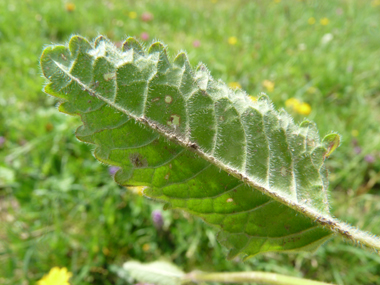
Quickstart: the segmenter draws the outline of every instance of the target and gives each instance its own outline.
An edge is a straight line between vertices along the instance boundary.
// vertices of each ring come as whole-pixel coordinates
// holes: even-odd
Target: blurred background
[[[220,0],[183,0],[139,1],[113,0],[86,1],[32,0],[14,1],[0,0],[0,284],[33,284],[54,266],[65,267],[74,274],[70,284],[128,284],[118,278],[112,268],[132,259],[146,262],[161,259],[172,261],[184,270],[227,271],[262,270],[340,284],[380,284],[380,256],[335,238],[328,242],[314,253],[281,254],[275,253],[262,254],[244,262],[238,259],[227,262],[225,250],[216,242],[216,231],[202,222],[178,211],[163,211],[162,206],[116,184],[112,178],[115,169],[98,163],[91,154],[93,147],[79,142],[73,135],[80,119],[59,113],[56,109],[56,100],[42,93],[44,83],[39,66],[39,57],[46,44],[66,42],[74,33],[93,39],[101,33],[118,45],[128,36],[134,36],[147,46],[157,38],[165,43],[172,59],[181,50],[186,50],[193,67],[201,61],[207,65],[215,79],[221,78],[233,88],[242,88],[253,96],[266,91],[278,109],[284,108],[299,122],[305,117],[316,122],[322,136],[334,130],[343,136],[341,145],[326,162],[329,170],[331,211],[336,217],[380,236],[380,0],[339,0],[335,1],[289,0],[234,1]]]

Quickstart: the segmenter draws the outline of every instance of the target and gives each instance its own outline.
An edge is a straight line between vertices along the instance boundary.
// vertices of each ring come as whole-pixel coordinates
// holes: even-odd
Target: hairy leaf
[[[67,46],[58,45],[47,47],[42,54],[41,63],[43,73],[49,82],[45,88],[45,92],[61,99],[60,111],[72,115],[79,115],[83,123],[76,132],[79,140],[97,145],[94,154],[99,161],[120,167],[114,178],[120,184],[126,186],[145,186],[144,195],[165,202],[167,207],[183,209],[220,228],[219,241],[230,249],[229,258],[239,254],[251,256],[261,252],[301,250],[314,250],[335,232],[371,247],[378,247],[378,240],[351,228],[330,216],[327,195],[328,180],[324,161],[339,144],[339,136],[331,133],[321,141],[314,123],[306,121],[297,126],[286,112],[275,110],[267,96],[263,95],[254,103],[242,90],[230,90],[223,82],[214,80],[205,66],[200,64],[195,71],[191,68],[185,53],[179,53],[173,62],[169,61],[164,46],[159,42],[152,44],[147,51],[133,38],[128,38],[120,51],[104,37],[99,37],[92,44],[81,37],[74,35]]]

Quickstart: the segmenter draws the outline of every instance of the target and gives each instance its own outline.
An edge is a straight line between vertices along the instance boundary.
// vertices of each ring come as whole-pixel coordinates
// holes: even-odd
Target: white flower
[[[298,49],[301,51],[307,50],[306,49],[306,44],[305,43],[301,43],[298,45]]]
[[[321,40],[321,44],[324,45],[328,43],[333,39],[333,35],[330,33],[328,33],[324,35],[323,36]]]

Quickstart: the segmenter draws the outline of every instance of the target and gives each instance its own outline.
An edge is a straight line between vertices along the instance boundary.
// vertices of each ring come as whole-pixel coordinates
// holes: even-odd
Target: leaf
[[[120,269],[118,273],[124,280],[132,282],[130,280],[131,278],[139,282],[148,283],[159,285],[176,285],[185,284],[185,283],[182,279],[185,275],[185,273],[179,269],[173,264],[162,261],[156,261],[151,263],[143,264],[139,262],[135,261],[129,261],[124,263],[122,269]],[[190,282],[186,282],[187,284],[192,283]]]
[[[324,144],[327,150],[325,154],[324,153],[324,157],[329,157],[335,150],[339,145],[340,143],[340,136],[336,134],[329,134],[324,138],[322,143]]]
[[[142,263],[135,261],[129,261],[124,263],[122,268],[112,265],[110,268],[111,271],[116,273],[120,278],[130,283],[135,281],[158,285],[174,285],[207,284],[202,281],[209,282],[228,283],[244,283],[248,282],[253,283],[268,284],[317,285],[328,285],[331,283],[326,283],[273,273],[252,271],[234,272],[209,272],[194,271],[186,274],[174,265],[170,263],[162,261],[157,261],[150,263]]]
[[[94,154],[100,162],[120,167],[114,178],[120,184],[128,187],[145,186],[144,195],[165,202],[167,207],[183,209],[199,217],[220,229],[219,241],[230,249],[229,258],[242,254],[247,257],[263,252],[273,251],[314,250],[336,232],[347,238],[373,248],[380,248],[378,239],[357,230],[331,217],[327,197],[328,180],[324,160],[339,145],[339,136],[330,133],[321,143],[315,124],[306,120],[297,126],[286,112],[275,110],[267,96],[262,94],[255,103],[241,90],[231,90],[223,82],[214,80],[205,66],[200,64],[195,71],[191,67],[185,53],[179,53],[173,62],[169,61],[164,46],[158,42],[151,45],[147,51],[133,38],[128,38],[120,51],[104,37],[98,37],[92,45],[82,37],[74,36],[67,46],[58,45],[47,47],[42,54],[41,63],[43,73],[49,82],[43,90],[61,100],[60,111],[72,115],[79,115],[83,123],[75,132],[79,140],[97,145]]]

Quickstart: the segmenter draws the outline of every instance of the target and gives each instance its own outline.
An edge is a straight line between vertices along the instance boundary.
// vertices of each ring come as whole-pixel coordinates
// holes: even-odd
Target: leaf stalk
[[[198,282],[213,282],[232,283],[255,282],[266,284],[281,285],[330,285],[333,283],[328,283],[305,279],[273,273],[261,272],[254,271],[248,272],[237,272],[215,273],[210,273],[195,271],[186,275],[184,279],[187,281]]]

